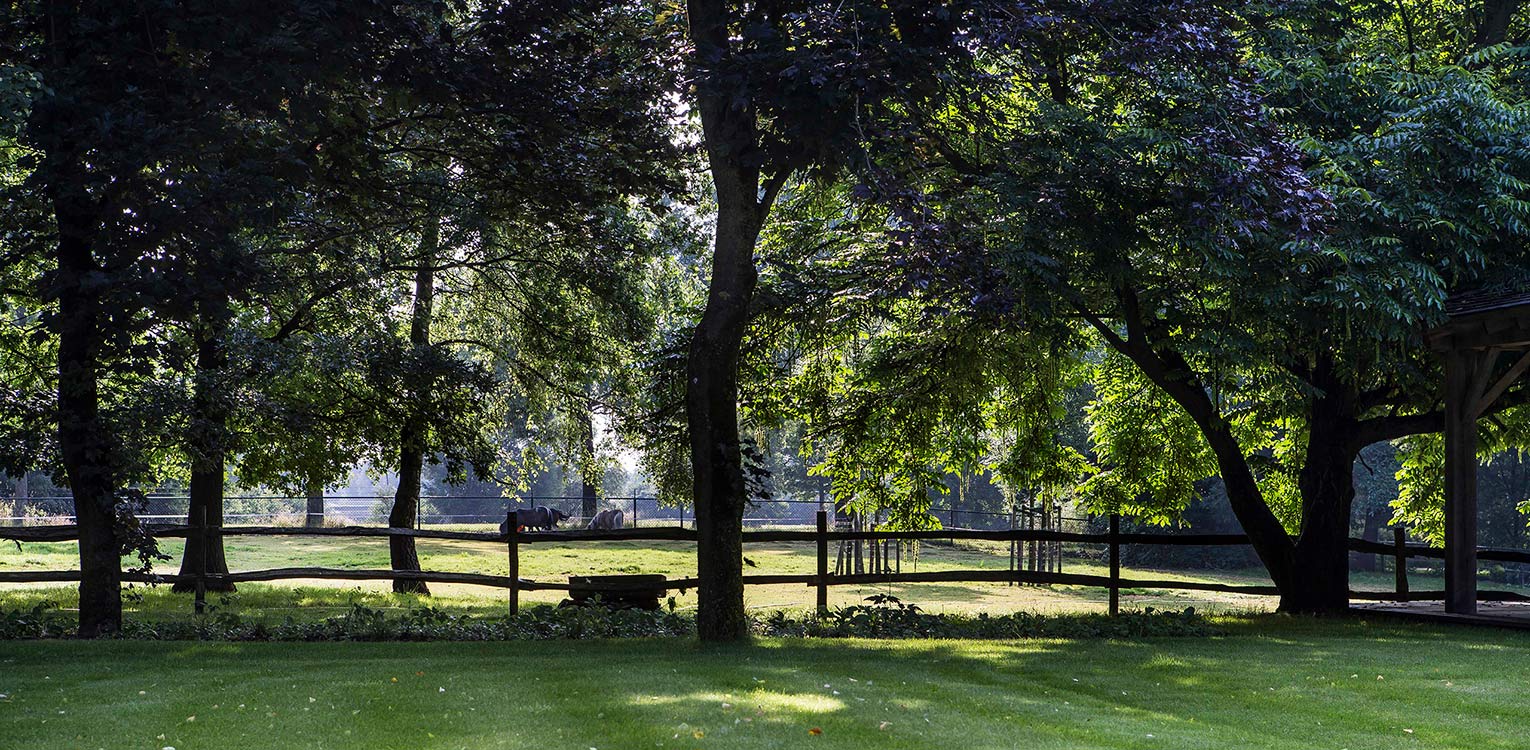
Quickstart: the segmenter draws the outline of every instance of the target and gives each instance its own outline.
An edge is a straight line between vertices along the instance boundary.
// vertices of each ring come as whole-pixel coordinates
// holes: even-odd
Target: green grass
[[[0,642],[0,746],[22,748],[609,748],[924,748],[942,746],[969,748],[1521,748],[1530,710],[1521,693],[1530,673],[1530,635],[1512,632],[1357,621],[1326,622],[1268,616],[1224,622],[1227,636],[1139,641],[760,641],[748,646],[710,648],[688,641],[461,643],[290,643]]]
[[[835,587],[829,592],[833,606],[857,603],[873,593],[890,593],[934,611],[979,612],[1082,612],[1103,610],[1107,596],[1101,588],[1065,586],[1017,587],[991,583],[945,583],[848,586]],[[696,566],[693,542],[604,542],[597,544],[536,544],[521,548],[521,576],[537,580],[564,581],[570,574],[661,573],[673,578],[695,576]],[[388,568],[387,541],[379,539],[320,537],[230,537],[225,550],[233,571],[298,566],[349,568]],[[414,606],[416,599],[386,595],[389,583],[312,580],[241,586],[240,596],[229,605],[251,615],[257,601],[283,617],[291,609],[344,607],[354,600],[379,608]],[[506,574],[506,552],[496,544],[421,539],[418,546],[423,565],[430,570]],[[1007,569],[1007,546],[981,543],[925,544],[903,560],[903,570]],[[1127,604],[1165,608],[1195,607],[1210,611],[1270,608],[1274,605],[1262,597],[1156,590],[1130,592]],[[73,542],[0,545],[0,569],[65,570],[77,568],[76,548]],[[748,544],[749,573],[811,574],[817,568],[813,544]],[[504,591],[464,585],[431,584],[440,604],[471,609],[496,610],[504,606]],[[806,586],[749,586],[747,604],[758,609],[811,607],[814,591]],[[47,599],[72,608],[75,597],[71,586],[0,586],[0,606],[15,606]],[[1128,574],[1174,579],[1267,582],[1260,571],[1185,574],[1127,570]],[[179,613],[186,609],[185,598],[150,589],[141,604],[128,603],[130,609],[151,614],[167,607]],[[170,539],[163,542],[163,550],[173,558],[158,569],[176,572],[182,541]],[[1069,559],[1065,571],[1103,575],[1107,570],[1097,563]],[[523,602],[555,603],[562,595],[556,591],[523,593]],[[681,609],[693,605],[694,596],[682,593],[677,600]]]
[[[991,582],[844,586],[830,588],[830,604],[840,606],[855,603],[874,593],[890,593],[934,612],[1029,612],[1060,613],[1103,611],[1107,595],[1102,588],[1064,586],[1008,586]],[[604,542],[581,544],[539,544],[522,547],[520,575],[537,580],[562,581],[572,574],[661,573],[673,578],[695,575],[694,544],[687,542]],[[354,603],[384,609],[418,606],[420,598],[388,594],[389,583],[312,580],[245,585],[221,606],[247,617],[327,616]],[[230,537],[226,544],[227,557],[234,571],[300,566],[347,568],[386,568],[389,560],[385,539],[321,537]],[[1269,597],[1159,589],[1128,589],[1123,599],[1126,606],[1180,609],[1189,606],[1208,612],[1272,610],[1276,601]],[[921,544],[917,557],[905,556],[903,570],[1004,569],[1008,567],[1008,547],[998,543],[965,542],[957,544]],[[423,540],[418,544],[423,565],[430,570],[506,574],[506,552],[498,545],[457,541]],[[0,544],[0,570],[67,570],[77,568],[75,543]],[[815,571],[815,552],[812,544],[750,544],[745,553],[756,565],[745,572],[807,574]],[[436,605],[476,612],[500,611],[505,605],[504,591],[467,585],[431,584]],[[1207,571],[1140,570],[1128,567],[1122,571],[1126,577],[1268,585],[1263,570]],[[0,585],[0,608],[14,608],[51,600],[68,609],[76,605],[73,586]],[[813,590],[807,586],[749,586],[746,595],[748,605],[755,609],[804,608],[813,605]],[[143,600],[128,602],[128,610],[143,616],[182,615],[189,609],[189,597],[154,588],[140,590]],[[1355,573],[1351,581],[1354,588],[1391,590],[1391,573]],[[1064,572],[1106,575],[1106,569],[1096,561],[1068,558]],[[173,559],[158,568],[171,573],[178,570],[181,540],[164,540],[164,549]],[[1437,575],[1412,575],[1414,590],[1444,587]],[[522,594],[527,603],[555,603],[563,594],[549,591]],[[693,592],[676,597],[679,608],[695,606]],[[1514,588],[1485,583],[1486,588]]]

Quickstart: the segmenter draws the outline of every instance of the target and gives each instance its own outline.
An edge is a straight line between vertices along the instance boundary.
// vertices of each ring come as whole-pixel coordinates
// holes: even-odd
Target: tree
[[[685,411],[698,535],[698,633],[703,640],[735,640],[747,637],[742,580],[742,516],[750,495],[739,425],[738,360],[758,282],[754,252],[771,207],[796,174],[825,174],[854,164],[867,130],[883,127],[939,88],[941,72],[970,58],[964,37],[964,10],[910,3],[754,3],[723,0],[690,0],[687,6],[695,101],[716,199],[716,218],[706,303],[686,350]]]
[[[994,65],[1017,72],[999,94],[953,110],[943,128],[920,134],[927,158],[905,158],[883,192],[896,199],[906,190],[943,196],[939,211],[903,214],[899,231],[940,239],[915,244],[913,278],[935,286],[954,279],[943,298],[959,309],[1007,310],[1028,323],[1081,320],[1112,353],[1098,370],[1090,419],[1101,471],[1080,488],[1094,509],[1158,513],[1184,507],[1197,478],[1219,473],[1235,513],[1278,588],[1285,611],[1332,611],[1348,607],[1347,550],[1356,455],[1371,443],[1439,429],[1438,368],[1421,346],[1421,330],[1441,319],[1446,289],[1476,282],[1484,268],[1524,267],[1526,108],[1509,49],[1471,49],[1468,20],[1408,5],[1400,22],[1392,5],[1307,3],[1255,8],[1239,19],[1206,2],[1142,5],[1124,2],[1056,5],[1053,16],[1017,32],[1039,38]]]
[[[282,217],[313,163],[329,109],[312,105],[342,79],[356,92],[385,77],[396,57],[409,53],[397,40],[428,38],[429,3],[381,3],[358,8],[311,2],[254,5],[232,0],[187,8],[175,3],[18,3],[0,30],[16,62],[36,74],[25,126],[18,137],[26,179],[7,189],[14,251],[36,263],[35,299],[57,344],[57,399],[54,411],[61,462],[76,502],[81,554],[80,634],[94,637],[120,628],[119,555],[135,538],[129,487],[152,474],[151,451],[171,442],[153,431],[172,421],[165,401],[139,401],[155,371],[163,324],[196,317],[186,306],[208,295],[183,293],[211,277],[193,272],[199,258],[264,234]]]

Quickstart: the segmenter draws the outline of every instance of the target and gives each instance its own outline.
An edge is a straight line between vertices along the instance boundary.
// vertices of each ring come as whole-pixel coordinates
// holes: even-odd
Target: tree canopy
[[[135,499],[170,480],[190,488],[192,522],[220,523],[226,485],[320,495],[359,463],[399,476],[389,525],[412,525],[429,471],[453,482],[493,479],[509,494],[543,461],[579,474],[592,504],[604,466],[633,453],[665,500],[696,507],[702,637],[744,638],[741,532],[744,510],[785,484],[816,489],[850,512],[884,514],[892,528],[934,528],[933,503],[980,477],[1019,499],[1166,524],[1178,520],[1214,476],[1290,610],[1323,611],[1345,606],[1357,459],[1397,460],[1394,518],[1437,540],[1441,526],[1441,366],[1423,344],[1455,290],[1530,280],[1530,22],[1517,0],[1301,0],[1286,2],[1100,0],[552,2],[161,2],[12,2],[0,31],[0,409],[0,473],[47,470],[73,494],[81,539],[81,634],[102,635],[119,626],[121,552],[159,557],[135,516]],[[1483,458],[1526,447],[1530,386],[1511,387],[1481,424]],[[418,569],[412,538],[397,537],[392,567]],[[1379,517],[1366,484],[1362,514]]]

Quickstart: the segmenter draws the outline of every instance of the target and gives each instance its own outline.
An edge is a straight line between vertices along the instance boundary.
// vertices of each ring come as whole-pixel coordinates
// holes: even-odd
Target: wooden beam
[[[1447,613],[1474,614],[1476,610],[1477,471],[1476,448],[1476,421],[1471,411],[1474,400],[1470,392],[1476,373],[1472,370],[1481,363],[1472,353],[1456,351],[1446,355],[1445,408],[1446,412],[1445,439],[1445,605]]]
[[[1530,305],[1496,311],[1457,318],[1453,318],[1443,325],[1425,332],[1425,341],[1432,350],[1442,354],[1451,350],[1472,349],[1484,349],[1491,346],[1507,348],[1519,348],[1530,342]]]
[[[1504,392],[1509,387],[1530,367],[1530,351],[1527,351],[1515,362],[1505,374],[1482,394],[1477,399],[1472,408],[1472,418],[1479,418]]]
[[[1491,347],[1486,351],[1476,355],[1472,359],[1472,371],[1469,388],[1466,393],[1466,406],[1474,408],[1488,388],[1490,379],[1502,350],[1497,347]],[[1476,412],[1469,411],[1470,418],[1476,419]]]

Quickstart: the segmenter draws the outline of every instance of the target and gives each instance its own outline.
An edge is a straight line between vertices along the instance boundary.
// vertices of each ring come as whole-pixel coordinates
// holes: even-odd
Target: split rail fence
[[[826,609],[829,586],[901,583],[981,582],[1066,585],[1107,588],[1110,614],[1117,614],[1122,589],[1187,590],[1270,596],[1279,595],[1275,586],[1164,579],[1122,578],[1119,555],[1122,545],[1229,546],[1250,544],[1244,534],[1157,534],[1120,532],[1119,517],[1111,516],[1107,533],[1080,533],[1041,529],[894,531],[833,531],[826,512],[818,511],[814,531],[758,530],[742,532],[744,544],[813,542],[816,546],[816,574],[744,574],[744,585],[807,585],[815,588],[817,608]],[[196,611],[203,611],[207,585],[299,579],[406,580],[477,585],[507,589],[509,613],[518,612],[521,591],[569,590],[570,584],[520,578],[520,546],[553,543],[595,543],[611,541],[696,541],[699,533],[693,528],[675,527],[529,532],[512,529],[507,533],[371,527],[213,527],[198,525],[155,525],[148,528],[156,537],[181,538],[206,545],[215,537],[257,536],[394,537],[482,542],[505,545],[509,575],[455,572],[293,567],[215,574],[203,570],[189,575],[122,573],[123,582],[194,584]],[[1015,568],[840,574],[830,573],[830,542],[856,541],[973,540],[1016,543],[1047,542],[1104,545],[1108,551],[1108,576]],[[1410,542],[1399,528],[1391,544],[1350,538],[1350,551],[1395,557],[1395,591],[1351,591],[1351,599],[1390,601],[1443,600],[1443,590],[1410,591],[1406,561],[1412,558],[1443,559],[1445,551]],[[21,542],[57,542],[78,540],[78,526],[0,527],[0,539]],[[78,582],[80,571],[0,571],[0,583]],[[1530,552],[1487,548],[1478,550],[1478,560],[1530,564]],[[1480,600],[1530,601],[1530,597],[1516,592],[1479,590]],[[698,588],[696,577],[664,580],[662,587],[672,591]],[[653,590],[658,584],[643,582],[633,590]]]

